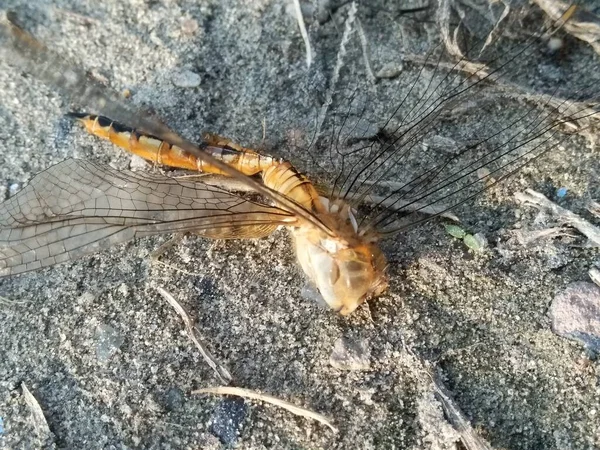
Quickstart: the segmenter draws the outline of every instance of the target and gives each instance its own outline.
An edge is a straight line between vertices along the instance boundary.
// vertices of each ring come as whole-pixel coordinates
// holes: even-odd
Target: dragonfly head
[[[298,259],[304,272],[319,291],[323,299],[330,307],[343,315],[347,315],[354,311],[358,306],[367,300],[381,295],[387,288],[388,282],[385,269],[387,264],[386,260],[375,239],[370,239],[366,236],[359,236],[350,220],[340,220],[334,229],[339,230],[339,237],[331,237],[318,230],[298,228],[293,231]],[[343,219],[338,214],[337,219]]]

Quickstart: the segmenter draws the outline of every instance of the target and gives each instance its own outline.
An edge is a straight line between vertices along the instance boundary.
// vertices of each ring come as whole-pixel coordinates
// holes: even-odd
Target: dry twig
[[[372,85],[376,84],[377,79],[372,70],[369,54],[369,47],[367,37],[361,24],[360,20],[357,17],[356,21],[356,25],[359,38],[361,45],[363,57],[365,65],[365,70],[369,81]]]
[[[311,46],[300,5],[299,0],[293,0],[296,16],[302,37],[305,43],[306,51],[306,59],[307,67],[310,68],[313,59]]]
[[[430,379],[433,385],[433,389],[436,397],[441,404],[448,421],[454,428],[459,433],[461,442],[467,450],[492,450],[491,445],[477,434],[464,414],[452,398],[448,390],[438,376],[421,357],[414,352],[407,344],[403,342],[404,349],[417,363],[420,368]]]
[[[564,227],[553,227],[541,230],[530,230],[532,231],[522,229],[516,230],[515,229],[513,233],[521,245],[528,245],[535,241],[542,239],[554,238],[560,236],[568,236],[569,234]]]
[[[23,305],[28,303],[30,302],[24,301],[20,301],[12,300],[2,296],[0,296],[0,304],[3,304],[11,306],[14,305]]]
[[[196,329],[193,324],[191,319],[187,312],[179,302],[171,294],[161,287],[156,287],[157,291],[163,296],[181,317],[184,323],[186,332],[188,336],[194,343],[207,363],[213,370],[222,383],[227,384],[232,381],[232,376],[226,368],[219,364],[216,360],[208,351],[199,340],[196,333]]]
[[[600,17],[578,6],[572,4],[572,0],[568,1],[554,0],[533,0],[554,22],[563,22],[563,27],[568,33],[581,40],[588,43],[593,48],[596,53],[600,54]]]
[[[279,399],[275,397],[247,389],[229,386],[221,386],[217,387],[205,388],[193,391],[192,394],[206,394],[229,395],[233,395],[269,403],[283,408],[296,415],[315,420],[329,427],[333,432],[337,433],[338,429],[334,426],[330,420],[324,416],[320,414],[302,407],[297,406],[284,400]]]
[[[593,268],[589,270],[588,274],[590,278],[593,282],[599,286],[600,286],[600,270],[596,268]]]
[[[592,201],[591,200],[587,206],[588,211],[594,215],[595,217],[600,218],[600,203],[598,202]]]
[[[345,24],[344,31],[342,36],[337,54],[336,63],[333,70],[329,88],[326,93],[325,101],[321,107],[317,121],[315,136],[315,140],[319,138],[323,124],[327,115],[328,110],[333,101],[333,96],[337,88],[341,70],[344,65],[344,60],[347,53],[346,47],[351,37],[353,29],[353,24],[356,18],[357,6],[355,2],[352,2]]]
[[[559,223],[570,226],[576,229],[582,234],[588,238],[593,247],[600,247],[600,229],[599,229],[580,216],[552,202],[542,194],[529,189],[524,192],[518,193],[515,196],[521,203],[549,211],[556,218]]]
[[[40,437],[46,437],[52,434],[40,405],[36,399],[23,382],[21,385],[24,399],[26,403],[30,410],[32,416],[34,428]]]

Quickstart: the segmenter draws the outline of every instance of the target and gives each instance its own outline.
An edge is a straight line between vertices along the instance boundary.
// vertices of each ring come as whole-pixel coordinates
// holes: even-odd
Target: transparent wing
[[[470,200],[566,142],[570,137],[598,124],[599,115],[597,82],[578,84],[575,92],[562,85],[554,87],[546,93],[530,90],[517,82],[519,69],[532,64],[543,51],[543,35],[556,29],[560,22],[535,28],[533,34],[525,39],[510,39],[510,33],[489,34],[482,37],[465,35],[466,50],[457,62],[443,51],[443,44],[434,42],[426,57],[419,46],[418,53],[407,53],[401,76],[391,81],[384,80],[369,89],[359,42],[347,43],[349,69],[340,74],[340,85],[353,87],[334,92],[328,105],[332,113],[319,122],[314,152],[330,156],[321,172],[335,176],[331,183],[333,197],[341,197],[359,206],[364,199],[377,206],[358,226],[363,229],[373,228],[388,236],[441,214]]]
[[[33,178],[29,185],[0,206],[0,276],[8,276],[53,265],[139,237],[164,233],[191,231],[215,237],[234,237],[237,231],[241,237],[248,237],[247,230],[251,227],[255,230],[271,230],[279,224],[292,225],[296,220],[294,215],[279,208],[270,206],[203,183],[180,180],[158,175],[142,174],[115,170],[107,166],[83,160],[70,159],[51,167]]]
[[[267,187],[258,181],[244,175],[235,169],[209,155],[198,146],[191,143],[172,131],[157,118],[142,110],[124,102],[122,97],[108,87],[89,77],[82,67],[74,64],[50,49],[18,25],[13,13],[0,14],[0,57],[20,68],[59,92],[64,97],[91,113],[106,116],[118,122],[124,123],[146,134],[154,136],[169,143],[180,147],[207,163],[215,167],[228,176],[237,179],[259,194],[291,212],[308,223],[330,235],[332,231],[316,216],[296,202],[282,194]]]

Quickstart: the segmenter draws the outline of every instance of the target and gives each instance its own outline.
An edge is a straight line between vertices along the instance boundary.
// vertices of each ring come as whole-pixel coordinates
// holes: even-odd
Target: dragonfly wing
[[[118,171],[107,166],[84,160],[70,159],[51,167],[33,178],[29,185],[0,206],[0,276],[12,275],[49,266],[76,258],[138,237],[171,232],[195,232],[211,237],[255,237],[267,234],[279,225],[294,225],[296,217],[286,211],[204,183],[173,179],[165,176]]]
[[[241,173],[225,163],[216,159],[196,145],[186,140],[171,130],[155,117],[123,101],[123,96],[97,81],[89,77],[80,65],[73,64],[58,53],[53,51],[17,24],[13,13],[0,14],[0,59],[5,59],[59,92],[64,98],[84,108],[91,113],[105,116],[174,145],[178,146],[212,166],[218,168],[223,174],[239,180],[253,190],[283,208],[294,213],[296,217],[301,218],[307,223],[330,235],[332,231],[312,213],[281,193],[270,189],[258,181]]]

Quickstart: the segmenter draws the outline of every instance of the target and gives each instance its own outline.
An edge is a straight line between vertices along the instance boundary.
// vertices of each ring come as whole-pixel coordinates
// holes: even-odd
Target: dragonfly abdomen
[[[166,166],[214,174],[224,174],[221,170],[206,162],[176,145],[172,145],[163,140],[102,116],[83,113],[71,113],[70,117],[74,117],[82,123],[88,132],[96,136],[107,140],[129,152],[154,163]],[[223,162],[244,174],[249,176],[257,174],[272,166],[280,164],[281,161],[272,157],[262,155],[249,149],[237,146],[214,135],[205,134],[209,144],[202,149],[216,159]]]
[[[310,211],[321,212],[322,208],[317,191],[309,180],[289,163],[273,157],[262,155],[250,149],[238,145],[217,135],[206,133],[202,136],[208,145],[202,149],[212,156],[246,175],[252,176],[260,173],[266,186],[292,199]],[[144,133],[103,116],[89,114],[71,113],[70,115],[81,122],[89,133],[107,140],[131,153],[157,164],[183,169],[223,175],[222,171],[181,148],[158,138]]]

